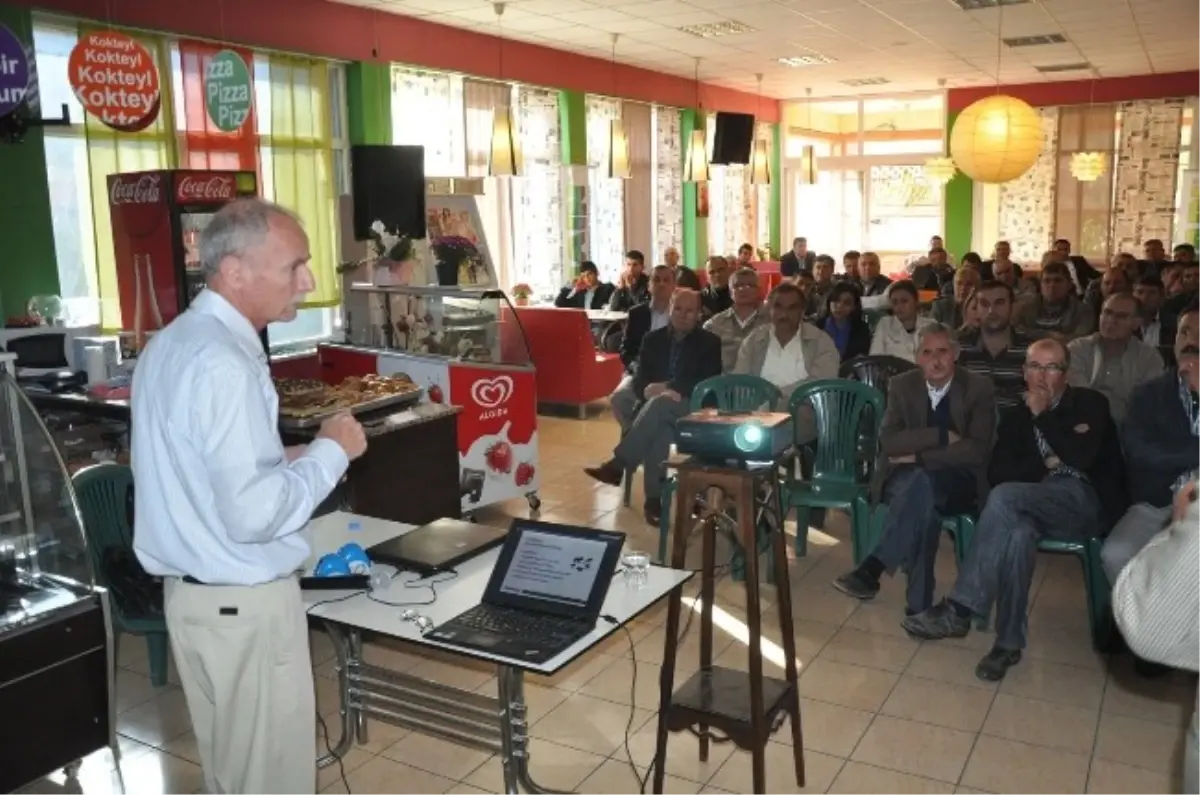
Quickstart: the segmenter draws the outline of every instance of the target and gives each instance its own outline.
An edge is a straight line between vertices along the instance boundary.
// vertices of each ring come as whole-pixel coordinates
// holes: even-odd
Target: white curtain
[[[475,196],[500,286],[506,290],[516,283],[513,272],[513,245],[510,179],[488,177],[492,127],[494,114],[497,108],[513,108],[515,100],[512,84],[476,80],[468,78],[463,80],[463,95],[465,126],[466,172],[468,177],[483,177],[484,195]]]
[[[665,248],[676,247],[683,250],[683,148],[680,111],[672,107],[654,106],[652,120],[654,140],[653,149],[653,211],[654,222],[652,250],[645,252],[649,262],[658,262]]]
[[[637,102],[623,101],[622,108],[624,126],[629,142],[631,177],[624,183],[624,248],[640,250],[644,253],[653,250],[653,234],[655,213],[653,206],[654,184],[653,161],[654,138],[652,128],[653,106]]]
[[[425,148],[425,172],[427,177],[453,177],[466,175],[466,160],[463,81],[459,76],[417,70],[396,66],[392,69],[392,115],[393,143],[399,145],[419,145]]]
[[[605,173],[610,143],[611,122],[621,118],[621,104],[619,100],[588,94],[586,98],[586,130],[588,161],[588,245],[584,255],[598,266],[602,280],[614,282],[618,279],[623,262],[624,232],[624,181],[619,179],[610,179]]]
[[[753,234],[748,241],[752,243],[757,249],[767,249],[769,245],[770,231],[769,215],[770,205],[770,185],[756,185],[749,188],[753,199],[754,209],[751,217],[753,221]],[[768,123],[763,122],[756,125],[756,133],[755,140],[761,140],[767,142],[768,158],[772,149],[772,126]],[[777,173],[771,173],[771,180],[779,180],[782,176]],[[748,181],[750,169],[746,168]]]
[[[514,238],[512,277],[513,283],[528,283],[538,296],[555,294],[564,282],[563,199],[558,92],[522,86],[517,89],[517,126],[524,159],[524,176],[511,181]]]

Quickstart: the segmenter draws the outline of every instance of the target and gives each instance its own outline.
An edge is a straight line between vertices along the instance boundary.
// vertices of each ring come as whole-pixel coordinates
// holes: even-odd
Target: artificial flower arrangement
[[[527,305],[530,298],[533,294],[533,290],[531,286],[526,283],[518,283],[511,288],[510,293],[513,298],[516,305],[521,306]]]

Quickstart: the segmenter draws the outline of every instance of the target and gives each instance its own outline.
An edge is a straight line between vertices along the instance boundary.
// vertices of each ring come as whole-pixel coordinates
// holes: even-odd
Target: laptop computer
[[[429,574],[452,569],[459,564],[500,544],[508,533],[505,529],[481,525],[454,519],[442,518],[417,528],[405,534],[375,545],[366,550],[369,559],[395,566],[399,569]]]
[[[431,630],[426,636],[442,642],[536,664],[545,662],[588,634],[595,627],[618,561],[625,537],[623,533],[519,519],[513,522],[483,596],[482,603]]]

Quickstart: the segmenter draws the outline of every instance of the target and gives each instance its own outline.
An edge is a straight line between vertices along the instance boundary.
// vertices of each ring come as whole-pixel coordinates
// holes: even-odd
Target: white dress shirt
[[[304,454],[288,464],[278,430],[278,400],[258,335],[247,319],[219,294],[204,289],[184,313],[155,336],[138,361],[132,385],[132,466],[136,480],[134,550],[147,572],[162,576],[191,576],[206,584],[253,585],[273,581],[294,572],[309,557],[311,543],[305,528],[314,509],[330,492],[349,466],[341,446],[329,439],[314,439]]]
[[[786,345],[781,345],[776,334],[772,331],[769,335],[769,341],[760,376],[778,387],[783,387],[807,379],[808,373],[803,353],[801,335],[798,331]]]
[[[952,384],[952,379],[940,387],[936,387],[928,382],[926,382],[927,391],[930,401],[931,407],[935,410],[948,393]]]
[[[913,331],[909,332],[897,317],[889,315],[880,319],[873,333],[870,355],[892,355],[912,362],[916,362],[918,336],[923,327],[933,324],[930,318],[918,317]]]
[[[667,326],[670,319],[670,309],[659,312],[651,307],[651,315],[650,332]]]

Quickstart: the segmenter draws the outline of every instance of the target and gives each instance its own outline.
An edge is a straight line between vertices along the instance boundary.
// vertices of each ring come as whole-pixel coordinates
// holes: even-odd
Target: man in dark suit
[[[940,292],[945,284],[952,283],[954,272],[953,267],[949,263],[949,254],[942,248],[934,248],[929,251],[926,264],[918,265],[913,271],[911,279],[918,290],[934,290]]]
[[[718,256],[711,256],[707,264],[708,283],[701,292],[702,312],[705,320],[730,308],[734,304],[729,284],[734,269],[724,257]]]
[[[1088,286],[1092,281],[1100,277],[1100,272],[1093,267],[1083,256],[1072,254],[1072,243],[1066,239],[1057,239],[1052,246],[1055,257],[1055,261],[1064,263],[1072,273],[1071,279],[1075,286],[1077,295],[1081,297],[1085,294]]]
[[[967,635],[974,615],[987,615],[994,601],[996,609],[996,641],[974,670],[978,679],[997,682],[1020,660],[1025,646],[1029,595],[1038,541],[1045,537],[1078,541],[1104,533],[1125,510],[1124,470],[1119,439],[1106,397],[1092,389],[1068,386],[1069,351],[1061,341],[1048,337],[1029,346],[1025,368],[1027,391],[1024,403],[1004,413],[999,424],[989,472],[992,489],[979,520],[970,550],[949,595],[933,607],[902,622],[903,627],[914,637],[930,640]]]
[[[879,545],[856,569],[834,580],[833,587],[852,597],[866,601],[878,593],[881,574],[903,568],[908,574],[906,614],[923,612],[933,604],[935,563],[941,532],[941,514],[962,513],[984,504],[988,490],[987,468],[996,427],[994,389],[990,379],[957,366],[958,345],[952,329],[936,323],[919,331],[917,362],[920,368],[891,377],[880,437],[880,455],[872,485],[872,498],[887,502],[887,516]]]
[[[584,261],[580,266],[578,276],[572,285],[562,288],[555,301],[555,306],[561,308],[594,309],[598,310],[607,308],[614,290],[612,283],[600,282],[598,267],[592,261]]]
[[[1164,310],[1165,288],[1159,276],[1141,276],[1133,287],[1133,295],[1139,302],[1140,325],[1136,333],[1137,337],[1147,344],[1157,347],[1174,347],[1177,319]]]
[[[660,501],[664,463],[674,440],[676,421],[688,413],[692,391],[701,380],[722,374],[721,342],[718,336],[699,327],[701,308],[699,293],[681,288],[672,297],[669,326],[648,333],[643,342],[632,384],[633,393],[642,404],[628,430],[614,449],[612,458],[598,466],[584,469],[588,475],[608,485],[618,486],[627,470],[644,467],[645,496],[644,517],[649,524],[657,526],[660,516]]]
[[[649,277],[645,271],[645,262],[643,252],[636,250],[631,250],[626,253],[625,262],[619,281],[610,299],[608,308],[613,311],[627,312],[636,306],[648,300],[649,296]]]
[[[670,317],[671,297],[676,287],[674,271],[666,265],[655,266],[651,276],[650,291],[650,300],[634,307],[629,311],[620,348],[620,356],[625,366],[626,375],[610,397],[610,405],[623,432],[627,431],[633,420],[640,398],[634,391],[634,378],[644,337],[651,331],[667,327]]]
[[[783,278],[793,278],[803,271],[811,271],[814,267],[816,254],[808,249],[806,237],[796,237],[793,241],[793,245],[791,250],[783,254],[780,260],[780,271]]]

